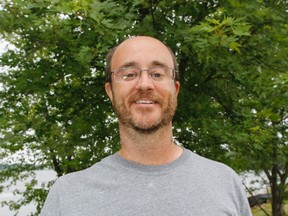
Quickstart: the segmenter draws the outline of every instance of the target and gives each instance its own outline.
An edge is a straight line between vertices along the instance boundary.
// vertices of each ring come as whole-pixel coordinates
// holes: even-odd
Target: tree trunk
[[[281,190],[278,186],[277,181],[277,175],[276,178],[273,176],[273,172],[272,174],[272,182],[270,182],[271,186],[272,198],[272,215],[275,216],[283,216],[287,215],[285,213],[283,201],[283,196]]]
[[[270,176],[268,176],[268,178],[270,182],[272,197],[272,215],[275,216],[285,216],[284,203],[284,193],[285,187],[282,187],[282,180],[281,182],[279,178],[278,180],[278,174],[281,173],[277,164],[274,164],[272,168],[272,171]],[[277,157],[277,151],[276,147],[274,148],[273,149],[273,156],[275,160]]]

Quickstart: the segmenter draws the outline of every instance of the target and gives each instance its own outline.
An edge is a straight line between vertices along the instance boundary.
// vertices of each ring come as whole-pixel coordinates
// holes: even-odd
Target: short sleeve
[[[46,199],[43,207],[41,211],[40,216],[61,216],[60,209],[59,195],[58,191],[59,183],[59,178],[55,183],[50,190]]]

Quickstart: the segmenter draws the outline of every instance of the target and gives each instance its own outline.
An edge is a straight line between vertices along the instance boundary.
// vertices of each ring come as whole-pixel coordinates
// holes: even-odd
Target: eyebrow
[[[131,62],[127,62],[121,65],[120,68],[127,67],[139,67],[139,64],[138,63],[134,61],[129,61]],[[156,61],[152,61],[149,65],[149,67],[157,66],[168,67],[169,67],[166,63],[155,60]]]
[[[137,67],[138,64],[134,61],[129,61],[131,62],[127,62],[121,65],[120,68],[131,67]]]
[[[152,66],[156,66],[169,67],[166,63],[158,61],[153,61],[150,67]]]

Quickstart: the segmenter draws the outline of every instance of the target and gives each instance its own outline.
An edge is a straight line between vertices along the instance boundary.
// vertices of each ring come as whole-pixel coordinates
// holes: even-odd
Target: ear
[[[180,88],[180,82],[178,81],[175,82],[176,95],[178,96],[178,95]]]
[[[113,96],[111,83],[110,82],[106,82],[105,86],[105,90],[107,94],[111,101],[113,101]]]

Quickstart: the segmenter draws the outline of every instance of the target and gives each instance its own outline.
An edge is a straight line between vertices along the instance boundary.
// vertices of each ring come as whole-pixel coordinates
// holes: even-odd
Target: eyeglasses
[[[126,82],[135,81],[139,79],[143,70],[148,72],[148,77],[157,82],[163,81],[174,80],[175,78],[175,73],[178,73],[175,69],[167,67],[158,66],[156,67],[152,67],[148,69],[140,69],[136,67],[125,67],[121,68],[111,71],[111,75],[113,72],[114,78],[114,80],[118,82]]]

